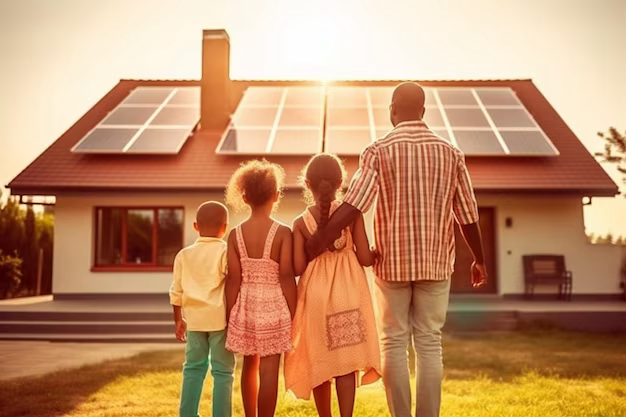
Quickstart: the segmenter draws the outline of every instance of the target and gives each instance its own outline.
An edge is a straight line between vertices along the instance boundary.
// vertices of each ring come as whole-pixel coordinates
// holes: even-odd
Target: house
[[[261,81],[231,80],[229,76],[229,38],[224,30],[205,30],[202,41],[202,80],[122,80],[8,185],[14,195],[56,196],[53,289],[55,299],[106,297],[128,294],[165,294],[170,286],[173,257],[182,246],[194,242],[193,222],[196,206],[208,199],[222,200],[227,179],[243,160],[263,157],[280,164],[286,169],[286,191],[276,218],[289,224],[304,208],[298,183],[299,172],[312,154],[322,151],[335,152],[343,158],[351,176],[357,167],[359,150],[389,130],[388,108],[391,91],[398,81],[346,81],[327,83],[303,81]],[[464,150],[480,208],[482,229],[491,278],[487,286],[474,291],[468,282],[469,256],[464,244],[457,244],[457,266],[452,287],[454,293],[482,293],[514,298],[524,292],[522,258],[524,254],[547,253],[563,254],[573,275],[573,296],[616,297],[619,293],[619,251],[589,244],[583,224],[583,199],[617,194],[617,188],[531,80],[460,80],[456,81],[419,81],[427,90],[426,122],[432,129]],[[233,225],[243,219],[241,212],[230,217]]]

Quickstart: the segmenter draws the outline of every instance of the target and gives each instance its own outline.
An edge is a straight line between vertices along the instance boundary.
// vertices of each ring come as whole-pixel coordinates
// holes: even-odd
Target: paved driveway
[[[4,380],[19,377],[42,375],[50,372],[84,366],[114,359],[129,357],[141,352],[147,351],[173,349],[183,349],[184,344],[174,344],[170,343],[164,344],[96,343],[67,343],[16,341],[1,341],[0,346],[0,380]]]

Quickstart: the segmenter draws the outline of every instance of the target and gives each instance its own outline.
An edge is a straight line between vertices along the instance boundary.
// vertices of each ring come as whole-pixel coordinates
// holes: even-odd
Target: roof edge
[[[532,82],[532,78],[496,78],[474,79],[470,78],[464,79],[423,79],[419,80],[413,79],[341,79],[332,80],[312,79],[291,79],[287,78],[265,79],[241,78],[243,79],[231,79],[232,82],[269,82],[267,83],[280,82],[311,83],[347,83],[370,82],[403,82],[407,81],[422,82],[481,82]],[[157,82],[162,83],[195,82],[200,83],[201,79],[160,79],[124,78],[119,80],[122,82],[138,83],[145,82]]]
[[[26,186],[10,187],[6,187],[10,189],[11,195],[54,195],[68,193],[105,193],[118,192],[122,193],[131,192],[183,193],[194,192],[212,192],[216,191],[223,192],[227,186],[187,187],[123,187],[115,186],[93,187],[68,186],[60,187],[56,186],[52,187],[30,187]],[[565,196],[596,197],[613,197],[619,194],[619,190],[616,186],[615,188],[579,188],[565,189],[561,188],[557,189],[525,188],[476,188],[475,192],[479,194],[484,193],[494,194],[523,195],[542,195]],[[298,185],[290,185],[285,187],[285,191],[291,192],[295,191],[300,192],[303,188]]]

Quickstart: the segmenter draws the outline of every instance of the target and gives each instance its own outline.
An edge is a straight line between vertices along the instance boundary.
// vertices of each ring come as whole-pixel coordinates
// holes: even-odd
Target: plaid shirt
[[[454,218],[461,224],[470,224],[478,221],[478,209],[463,153],[453,145],[437,136],[421,121],[401,122],[385,137],[368,146],[361,155],[359,170],[355,173],[344,201],[363,212],[368,212],[378,194],[374,225],[376,247],[380,251],[382,258],[374,267],[374,271],[379,278],[390,281],[445,280],[453,273],[455,257]]]

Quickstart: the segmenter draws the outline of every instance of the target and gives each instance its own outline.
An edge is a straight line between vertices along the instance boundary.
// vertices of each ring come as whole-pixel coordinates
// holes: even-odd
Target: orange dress
[[[309,399],[313,388],[333,378],[355,372],[359,372],[359,384],[368,384],[376,381],[380,378],[381,372],[379,347],[371,296],[364,270],[357,259],[350,230],[346,228],[334,246],[339,249],[334,252],[326,252],[309,263],[298,284],[298,302],[292,330],[294,350],[285,356],[285,387],[299,399]],[[317,224],[310,211],[306,210],[303,214],[303,218],[309,232],[313,234],[317,228]],[[334,202],[331,207],[331,213],[339,206],[340,202]]]

